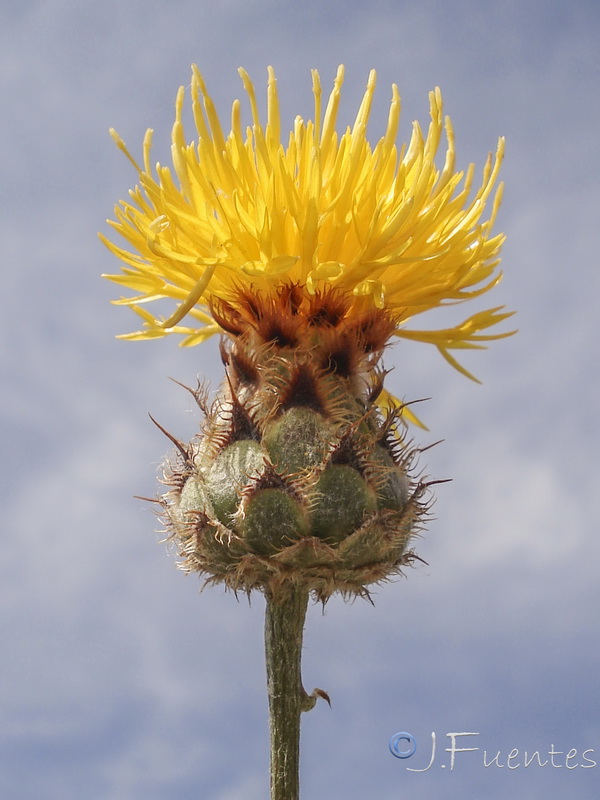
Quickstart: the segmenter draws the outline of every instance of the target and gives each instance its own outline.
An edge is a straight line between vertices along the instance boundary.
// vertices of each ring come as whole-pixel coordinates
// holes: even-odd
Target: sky
[[[331,86],[338,63],[347,65],[340,122],[351,123],[371,68],[377,68],[378,85],[369,132],[381,136],[394,81],[404,100],[399,140],[407,139],[413,118],[428,124],[427,93],[439,84],[456,133],[458,164],[481,166],[500,135],[506,136],[505,197],[496,228],[505,232],[502,284],[483,300],[515,310],[519,334],[464,359],[483,384],[468,381],[425,344],[401,342],[385,356],[390,390],[405,398],[431,398],[418,409],[429,429],[413,434],[421,445],[444,439],[421,460],[429,476],[453,480],[437,487],[433,518],[416,548],[426,563],[374,592],[374,605],[337,599],[309,608],[303,658],[304,685],[325,688],[333,699],[302,717],[302,797],[388,800],[469,797],[595,797],[600,773],[599,605],[598,370],[599,155],[600,8],[596,2],[340,2],[80,0],[0,2],[0,239],[3,251],[0,327],[3,511],[1,528],[0,797],[10,800],[258,800],[268,795],[268,728],[262,633],[264,603],[258,594],[249,603],[180,573],[160,536],[152,507],[133,496],[154,496],[167,441],[148,419],[148,412],[182,439],[192,436],[199,422],[190,397],[168,378],[194,385],[198,374],[216,389],[222,377],[216,342],[184,350],[172,339],[129,343],[114,338],[136,325],[130,311],[110,304],[119,289],[98,276],[118,266],[97,239],[116,202],[135,184],[135,173],[107,134],[112,125],[137,155],[147,126],[156,129],[154,157],[166,163],[176,90],[190,81],[190,63],[198,63],[226,124],[233,99],[244,97],[236,67],[246,67],[263,102],[268,64],[277,71],[284,131],[296,114],[311,115],[310,68],[319,68],[324,87]],[[392,757],[387,742],[395,732],[412,733],[418,748],[409,760]]]

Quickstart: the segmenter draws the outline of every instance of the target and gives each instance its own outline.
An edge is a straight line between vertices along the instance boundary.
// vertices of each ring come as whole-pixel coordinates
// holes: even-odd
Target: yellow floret
[[[443,118],[440,89],[429,94],[431,122],[426,136],[414,121],[409,144],[398,151],[396,143],[400,114],[400,96],[394,84],[386,131],[373,147],[365,137],[377,75],[372,71],[353,126],[339,136],[336,123],[344,70],[340,67],[323,114],[319,73],[313,70],[314,122],[297,117],[286,144],[281,143],[279,106],[274,69],[268,68],[267,121],[262,125],[253,86],[245,70],[239,70],[250,104],[253,124],[242,130],[240,101],[233,102],[230,134],[226,138],[200,72],[194,65],[190,92],[197,140],[188,144],[183,127],[184,88],[178,91],[171,149],[173,168],[150,164],[152,131],[148,131],[143,145],[143,166],[138,165],[114,130],[110,134],[138,171],[138,186],[115,209],[115,220],[108,222],[126,241],[125,249],[100,236],[123,263],[121,274],[106,276],[137,294],[115,302],[131,306],[143,319],[143,328],[122,338],[145,339],[176,333],[185,335],[182,345],[195,345],[221,329],[210,314],[210,301],[219,297],[235,304],[235,292],[252,287],[257,293],[272,292],[285,283],[299,284],[310,295],[331,285],[352,297],[357,312],[369,306],[390,310],[397,320],[396,336],[432,343],[455,366],[468,374],[448,352],[453,349],[481,347],[481,342],[507,335],[481,333],[510,315],[496,308],[477,313],[453,328],[426,331],[407,329],[404,324],[412,317],[439,306],[466,301],[491,289],[500,280],[499,255],[504,235],[491,233],[502,195],[502,184],[496,185],[505,143],[501,137],[494,158],[490,153],[478,188],[472,195],[473,165],[464,173],[455,171],[454,135],[449,118]],[[175,309],[167,319],[157,318],[141,304],[167,298],[176,301]],[[435,158],[444,132],[447,144],[444,168],[437,168]],[[481,221],[487,205],[491,209],[488,218]]]

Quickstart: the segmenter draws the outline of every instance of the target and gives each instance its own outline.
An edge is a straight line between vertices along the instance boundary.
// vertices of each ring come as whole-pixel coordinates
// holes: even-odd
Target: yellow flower
[[[193,66],[191,96],[197,142],[187,143],[182,122],[185,89],[178,90],[171,151],[173,169],[158,164],[153,172],[150,160],[152,130],[148,130],[143,145],[143,167],[138,165],[116,133],[110,134],[138,171],[139,184],[115,209],[116,220],[108,223],[128,242],[124,249],[100,236],[123,263],[122,274],[105,276],[138,294],[115,302],[131,306],[143,320],[143,328],[122,338],[147,339],[174,333],[185,334],[182,345],[193,345],[222,330],[211,311],[211,304],[224,300],[235,309],[237,296],[249,291],[271,295],[285,285],[298,285],[307,298],[332,287],[352,299],[352,309],[381,308],[394,315],[396,336],[433,343],[454,366],[469,375],[448,352],[453,349],[482,347],[481,342],[507,335],[481,333],[508,316],[499,306],[476,314],[454,327],[440,330],[415,330],[404,327],[410,318],[436,307],[466,301],[491,289],[500,280],[499,252],[505,236],[491,233],[502,194],[502,183],[494,190],[504,150],[504,139],[499,140],[495,158],[489,155],[478,190],[471,196],[475,165],[456,173],[454,137],[450,119],[442,117],[442,99],[438,87],[429,96],[431,122],[426,136],[414,121],[410,143],[398,150],[396,142],[400,113],[400,96],[394,84],[386,132],[373,148],[365,136],[377,77],[373,70],[353,126],[340,135],[335,130],[344,70],[340,67],[323,114],[320,75],[313,70],[314,122],[297,117],[286,144],[281,143],[279,106],[275,73],[269,68],[266,126],[261,123],[253,85],[244,69],[239,70],[251,106],[252,125],[243,130],[239,100],[232,107],[231,131],[226,138],[200,72]],[[143,304],[167,298],[176,301],[176,308],[167,319],[154,317]],[[447,143],[444,167],[439,170],[434,160],[444,131]],[[488,218],[482,221],[486,204],[491,208]]]

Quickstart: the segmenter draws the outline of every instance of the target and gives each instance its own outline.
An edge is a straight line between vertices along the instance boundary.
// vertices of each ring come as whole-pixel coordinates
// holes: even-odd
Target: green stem
[[[309,702],[301,682],[301,654],[304,624],[308,602],[308,592],[302,587],[290,586],[274,595],[266,593],[265,637],[266,663],[270,719],[271,765],[271,800],[299,800],[300,714],[315,704]]]

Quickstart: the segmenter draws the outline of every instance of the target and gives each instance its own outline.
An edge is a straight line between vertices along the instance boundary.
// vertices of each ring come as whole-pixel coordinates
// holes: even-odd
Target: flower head
[[[400,96],[394,84],[386,132],[374,147],[365,136],[377,77],[372,71],[353,126],[340,135],[335,130],[344,70],[340,67],[324,111],[319,73],[313,70],[314,122],[297,117],[286,144],[281,141],[278,95],[274,71],[269,67],[266,125],[261,122],[253,86],[245,70],[239,70],[251,106],[252,125],[243,130],[240,101],[233,102],[231,131],[226,137],[200,72],[194,65],[191,86],[192,111],[198,140],[188,144],[183,127],[184,88],[178,91],[171,149],[173,168],[150,164],[152,130],[147,131],[143,148],[143,166],[138,165],[114,130],[110,133],[138,171],[138,186],[115,209],[116,220],[108,222],[127,242],[125,249],[101,237],[123,263],[122,274],[106,276],[137,294],[115,302],[131,306],[143,321],[143,328],[122,338],[145,339],[176,333],[184,335],[183,345],[194,345],[223,329],[223,303],[230,315],[247,307],[249,294],[273,298],[286,287],[298,287],[307,308],[314,308],[314,296],[325,296],[332,290],[348,299],[344,306],[348,319],[379,308],[393,321],[392,330],[396,336],[433,343],[452,364],[468,375],[448,351],[482,346],[482,342],[508,334],[481,333],[510,315],[497,307],[473,315],[455,327],[437,330],[416,330],[405,327],[410,318],[436,307],[466,301],[491,289],[499,280],[499,252],[505,236],[491,233],[502,194],[502,183],[495,187],[505,144],[500,138],[495,156],[488,156],[478,190],[471,194],[475,166],[456,173],[454,137],[449,117],[443,118],[441,93],[437,87],[429,96],[431,121],[426,136],[414,121],[409,144],[398,149],[396,142],[400,113]],[[157,318],[145,308],[148,302],[167,298],[175,301],[175,308],[168,318]],[[440,170],[434,161],[444,132],[447,141],[445,163]]]

